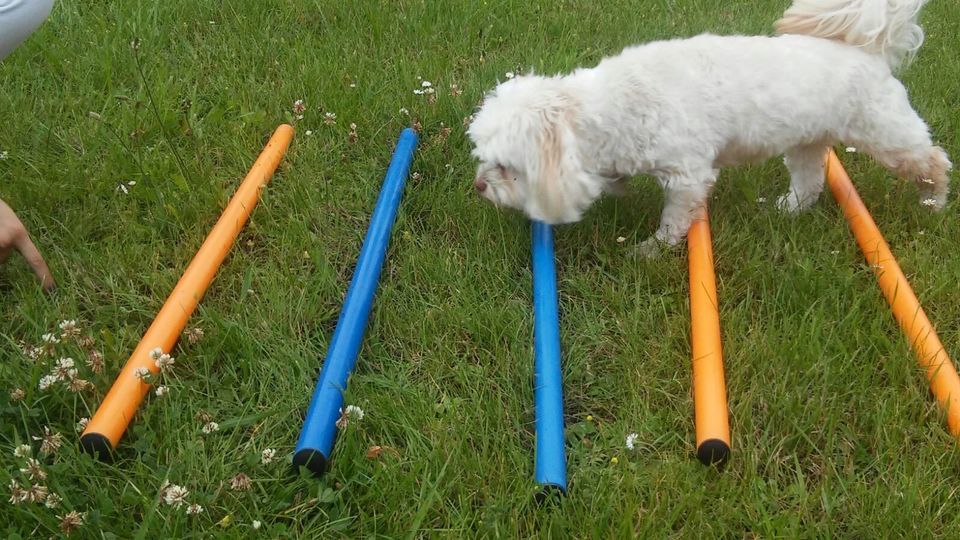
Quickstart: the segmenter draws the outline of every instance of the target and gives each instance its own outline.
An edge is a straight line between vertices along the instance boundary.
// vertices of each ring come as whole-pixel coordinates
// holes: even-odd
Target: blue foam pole
[[[367,325],[392,229],[417,144],[417,134],[409,127],[401,133],[382,186],[358,259],[354,273],[307,412],[306,418],[295,449],[293,463],[295,469],[305,466],[316,475],[322,475],[328,467],[337,431],[336,423],[340,415],[348,378],[354,367]]]
[[[532,222],[532,256],[534,303],[535,381],[534,380],[536,442],[535,465],[535,480],[547,490],[558,489],[565,494],[567,487],[563,409],[560,339],[556,275],[554,258],[553,235],[551,226],[541,222]]]

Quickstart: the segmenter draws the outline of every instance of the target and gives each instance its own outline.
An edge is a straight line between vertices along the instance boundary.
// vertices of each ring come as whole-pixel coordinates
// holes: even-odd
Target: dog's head
[[[522,210],[529,218],[552,224],[577,222],[589,205],[599,197],[604,188],[605,180],[584,170],[574,124],[579,105],[575,99],[565,91],[559,78],[525,75],[502,83],[487,96],[467,132],[474,145],[472,155],[480,161],[474,184],[479,194],[496,205]]]

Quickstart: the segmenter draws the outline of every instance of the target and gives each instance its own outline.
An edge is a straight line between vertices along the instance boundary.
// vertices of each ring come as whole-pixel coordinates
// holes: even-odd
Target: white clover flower
[[[11,478],[9,485],[9,489],[11,493],[9,501],[10,504],[17,505],[27,500],[28,495],[26,491],[22,489],[22,488],[16,480]]]
[[[421,83],[421,87],[425,88],[429,88],[433,86],[431,82],[426,80],[423,80]]]
[[[195,344],[202,340],[204,336],[204,330],[199,327],[194,327],[185,331],[185,336],[186,336],[190,344]],[[308,134],[313,132],[308,131]]]
[[[270,464],[273,460],[276,454],[276,450],[272,448],[267,448],[262,451],[261,456],[261,460],[262,464]]]
[[[409,114],[410,114],[408,109],[404,107],[403,107],[399,109],[399,114],[409,116]]]
[[[254,520],[251,524],[251,525],[254,530],[256,530],[260,529],[261,525],[261,522],[258,520]]]
[[[324,115],[324,124],[329,125],[334,125],[336,122],[337,115],[335,113],[331,112],[326,112]]]
[[[937,205],[937,201],[933,198],[929,198],[924,200],[919,203],[924,206],[931,207],[933,207]]]
[[[60,338],[52,333],[46,333],[42,335],[42,341],[49,344],[55,344],[60,343]]]
[[[231,479],[230,484],[231,489],[235,491],[246,491],[250,490],[252,484],[249,476],[241,472],[236,475]]]
[[[64,320],[59,323],[59,327],[62,333],[62,337],[66,338],[78,336],[80,333],[80,329],[76,321],[77,320]]]
[[[51,372],[51,376],[55,377],[56,380],[60,381],[73,380],[77,375],[77,371],[75,368],[75,362],[72,358],[67,357],[58,359]]]
[[[17,446],[14,450],[13,455],[17,458],[22,458],[30,456],[32,452],[32,447],[28,444],[22,444]]]
[[[153,349],[148,353],[150,358],[153,360],[158,360],[164,353],[162,349],[158,347]]]
[[[631,450],[635,450],[635,443],[638,437],[638,433],[630,433],[625,440],[625,445],[627,449]]]
[[[0,151],[0,160],[4,160],[8,159],[9,155],[9,152],[7,151]]]
[[[195,503],[188,506],[184,512],[188,515],[197,515],[203,513],[204,509],[201,505]]]
[[[162,386],[158,386],[155,390],[155,395],[158,397],[162,397],[168,394],[170,391],[169,387],[161,385]]]
[[[39,381],[38,388],[40,391],[44,391],[51,387],[51,386],[57,382],[57,377],[53,375],[44,375]]]
[[[219,430],[219,424],[215,422],[211,421],[205,424],[202,428],[202,432],[205,434],[210,434]]]
[[[70,535],[75,528],[82,526],[87,515],[74,510],[63,516],[57,516],[57,519],[60,519],[60,528],[66,535]]]
[[[175,359],[168,354],[162,354],[159,358],[155,360],[155,364],[161,372],[167,372],[175,363]]]
[[[39,461],[31,457],[27,459],[26,466],[19,469],[20,473],[28,476],[31,482],[37,482],[45,480],[47,476],[45,470],[44,472]]]
[[[346,409],[345,414],[353,419],[358,421],[362,420],[365,414],[363,410],[359,407],[354,405],[349,405]]]
[[[46,499],[45,506],[46,508],[53,509],[58,507],[62,501],[61,497],[55,493],[49,493]]]
[[[85,417],[82,417],[77,423],[75,427],[77,432],[81,432],[86,429],[87,426],[89,422],[89,418]]]
[[[45,501],[49,493],[49,491],[46,486],[34,484],[26,491],[26,500],[32,503],[39,503]]]
[[[144,380],[146,378],[150,375],[150,370],[145,367],[138,367],[134,372],[135,377],[140,380]]]
[[[90,387],[92,387],[92,383],[84,379],[78,378],[76,375],[76,370],[71,370],[71,378],[67,387],[68,390],[73,393],[78,393]]]
[[[187,496],[189,495],[189,491],[185,488],[181,486],[173,484],[170,484],[162,487],[162,500],[168,505],[178,508],[184,504]]]
[[[336,427],[339,429],[343,429],[347,427],[352,420],[361,420],[364,416],[364,412],[359,406],[351,405],[346,408],[346,410],[340,408],[340,416],[336,422]]]
[[[45,426],[43,436],[33,436],[32,439],[36,441],[41,441],[40,452],[42,454],[47,455],[55,453],[62,446],[62,436],[60,433],[51,431],[49,426]]]

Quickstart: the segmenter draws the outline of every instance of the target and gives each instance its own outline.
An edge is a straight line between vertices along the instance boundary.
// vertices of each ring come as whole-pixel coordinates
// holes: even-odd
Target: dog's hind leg
[[[699,209],[705,205],[718,174],[717,169],[707,167],[696,171],[685,171],[659,177],[658,179],[665,191],[665,202],[659,226],[654,235],[641,243],[639,247],[640,253],[646,256],[655,255],[661,245],[672,246],[676,245],[684,239]]]
[[[827,144],[810,144],[788,149],[785,153],[784,161],[789,171],[791,179],[789,192],[781,196],[777,201],[777,205],[780,210],[791,213],[795,213],[806,209],[816,202],[824,187],[824,169]]]
[[[886,85],[884,93],[878,93],[864,112],[861,121],[851,127],[851,131],[846,138],[900,177],[915,182],[919,188],[921,204],[939,210],[945,206],[949,192],[949,175],[952,165],[945,151],[932,143],[927,125],[913,109],[908,100],[906,92],[898,81],[893,80],[892,85]]]

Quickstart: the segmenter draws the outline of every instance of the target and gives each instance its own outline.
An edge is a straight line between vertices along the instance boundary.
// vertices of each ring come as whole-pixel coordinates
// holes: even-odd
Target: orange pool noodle
[[[246,222],[267,183],[278,166],[292,139],[295,130],[289,125],[284,124],[277,129],[230,201],[122,370],[81,436],[81,444],[84,449],[104,459],[109,458],[145,396],[152,387],[137,376],[144,368],[154,375],[159,371],[149,352],[157,348],[168,353],[177,341],[186,324]]]
[[[934,395],[946,412],[949,430],[955,437],[960,435],[960,377],[919,302],[881,233],[872,218],[835,153],[831,150],[827,156],[826,173],[827,183],[834,197],[840,206],[868,263],[873,270],[881,290],[902,330],[910,341],[920,366],[924,371]]]
[[[694,220],[688,233],[688,245],[693,385],[695,412],[695,426],[698,459],[705,464],[724,463],[730,454],[730,435],[720,330],[720,324],[711,235],[708,214],[704,208],[701,216]]]

